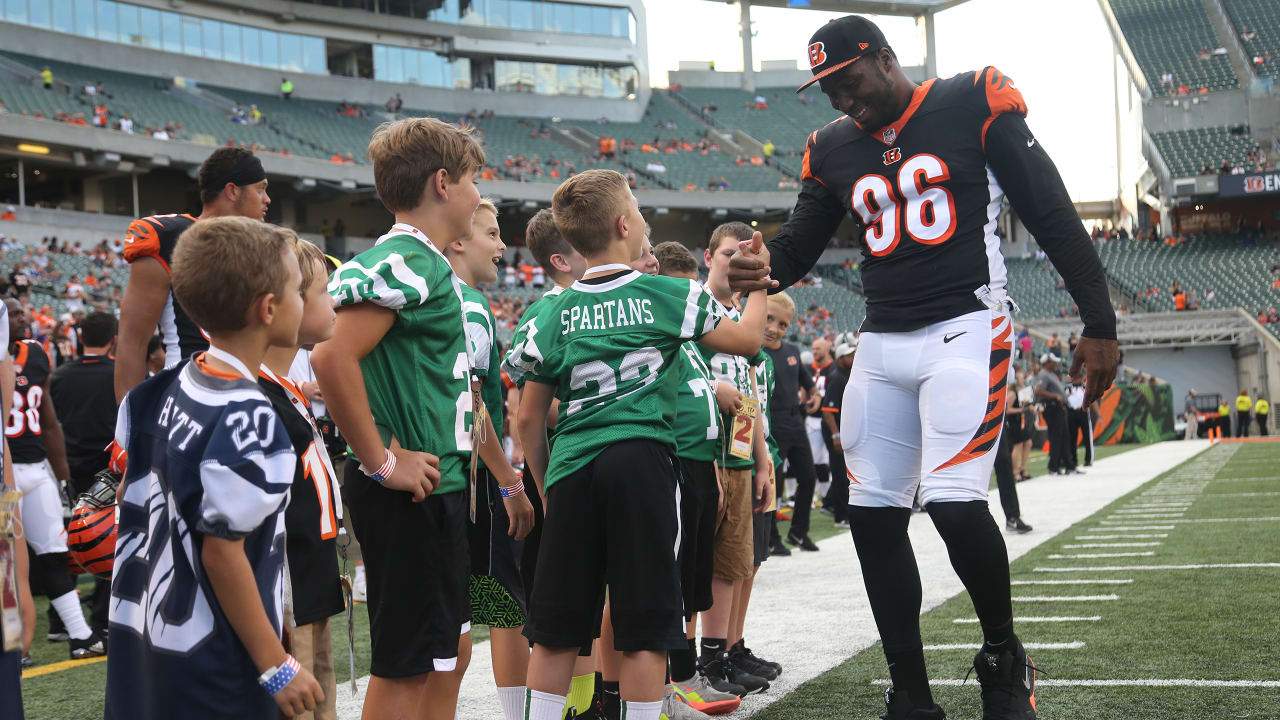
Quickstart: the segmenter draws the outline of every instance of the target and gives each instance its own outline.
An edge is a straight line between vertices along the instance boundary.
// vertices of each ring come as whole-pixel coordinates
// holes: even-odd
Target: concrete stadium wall
[[[1176,130],[1185,130],[1247,123],[1249,116],[1245,90],[1232,90],[1185,97],[1168,97],[1153,99],[1143,107],[1143,122],[1149,133],[1158,133]]]
[[[1201,347],[1146,349],[1124,349],[1125,365],[1166,380],[1172,388],[1175,411],[1181,412],[1182,404],[1188,390],[1194,389],[1203,394],[1216,392],[1232,398],[1239,389],[1238,367],[1230,346],[1208,346]]]

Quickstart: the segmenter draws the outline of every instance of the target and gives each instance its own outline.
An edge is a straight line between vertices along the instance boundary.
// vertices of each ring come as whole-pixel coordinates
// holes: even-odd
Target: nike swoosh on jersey
[[[1033,138],[1027,141],[1027,147],[1030,148],[1035,144],[1036,140]]]
[[[960,336],[967,333],[967,331],[959,331],[961,332],[952,333],[944,335],[943,340],[944,344],[950,342]]]

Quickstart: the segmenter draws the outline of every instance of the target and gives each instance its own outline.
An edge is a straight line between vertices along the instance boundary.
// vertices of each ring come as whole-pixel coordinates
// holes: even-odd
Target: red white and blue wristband
[[[524,488],[522,480],[522,473],[516,472],[516,481],[513,485],[505,487],[499,486],[498,490],[502,498],[509,498],[517,496],[524,492]]]
[[[259,684],[272,696],[276,694],[290,683],[296,676],[300,668],[298,661],[291,655],[287,655],[284,663],[276,667],[268,669],[258,679]]]
[[[396,465],[396,456],[387,448],[385,458],[383,464],[375,470],[370,471],[361,466],[360,470],[380,484],[384,484],[390,477]]]

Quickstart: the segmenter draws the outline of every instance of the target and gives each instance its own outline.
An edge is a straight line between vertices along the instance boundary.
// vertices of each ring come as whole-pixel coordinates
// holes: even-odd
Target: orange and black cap
[[[813,77],[795,92],[801,92],[814,83],[840,70],[866,55],[872,55],[889,46],[883,34],[875,24],[861,16],[850,15],[832,20],[817,30],[810,39],[807,52]]]

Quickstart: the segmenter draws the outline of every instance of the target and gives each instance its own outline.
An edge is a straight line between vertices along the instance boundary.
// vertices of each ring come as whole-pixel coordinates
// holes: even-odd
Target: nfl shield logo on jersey
[[[892,127],[885,129],[882,135],[882,141],[886,144],[892,144],[896,139],[896,129]]]

